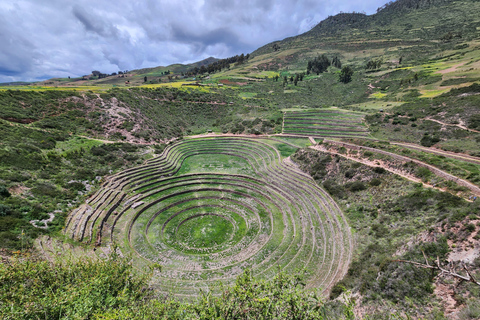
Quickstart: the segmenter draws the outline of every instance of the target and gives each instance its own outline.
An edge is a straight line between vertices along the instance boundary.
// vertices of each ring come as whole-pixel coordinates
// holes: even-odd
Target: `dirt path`
[[[212,132],[212,133],[201,134],[184,137],[187,138],[199,138],[218,137],[238,137],[257,138],[266,138],[270,137],[267,135],[263,135],[245,134],[241,134],[221,133],[216,133]]]
[[[465,130],[472,132],[480,133],[480,131],[468,128],[466,126],[459,124],[451,124],[443,122],[439,120],[434,119],[430,117],[426,117],[422,119],[419,120],[427,120],[435,122],[441,124],[445,126],[454,126],[462,129]]]
[[[452,124],[441,121],[433,118],[429,116],[428,116],[424,118],[420,118],[417,120],[427,120],[435,122],[440,124],[444,126],[452,126],[457,127],[464,130],[473,132],[480,133],[480,131],[468,128],[463,124]],[[397,117],[404,118],[409,118],[409,116],[404,116],[400,115]],[[384,113],[387,115],[393,115],[395,114],[389,113]]]
[[[421,183],[425,187],[437,189],[445,192],[446,189],[439,188],[429,184],[422,182],[422,180],[413,176],[414,175],[409,175],[397,169],[390,167],[387,163],[382,160],[378,160],[372,161],[364,159],[360,159],[353,157],[327,149],[321,145],[316,145],[314,146],[310,146],[310,148],[315,150],[324,152],[340,156],[347,159],[367,165],[371,167],[380,167],[385,169],[385,170],[400,176],[413,182],[417,183]]]
[[[434,73],[438,73],[443,75],[448,73],[455,72],[458,67],[462,66],[467,62],[464,62],[457,64],[447,69],[441,70],[440,70]]]
[[[480,188],[477,186],[465,180],[459,178],[424,162],[385,151],[367,147],[363,147],[347,143],[328,140],[323,141],[336,145],[340,145],[346,147],[352,147],[355,149],[362,149],[387,155],[402,161],[413,162],[423,167],[427,168],[435,174],[447,180],[453,181],[460,185],[468,188],[475,196],[480,196]],[[370,166],[379,167],[379,166],[391,172],[399,175],[415,182],[421,183],[425,186],[434,188],[439,190],[446,191],[446,189],[439,188],[422,182],[422,181],[414,176],[401,171],[395,168],[389,167],[388,164],[381,160],[376,159],[372,161],[364,159],[360,159],[342,154],[328,149],[321,145],[309,147],[311,148],[329,153],[338,155]],[[380,165],[376,164],[377,161]]]
[[[324,141],[333,144],[339,145],[339,144],[347,147],[368,150],[377,153],[383,154],[403,161],[416,163],[417,164],[428,169],[433,173],[447,180],[453,181],[459,185],[463,186],[469,189],[474,195],[480,196],[480,187],[470,182],[448,173],[436,167],[419,160],[400,155],[382,150],[373,148],[360,146],[348,143],[334,141],[325,139]]]
[[[419,145],[408,143],[394,142],[390,142],[391,144],[400,146],[429,153],[431,153],[441,155],[446,157],[460,160],[476,164],[480,164],[480,158],[461,153],[457,153],[446,151],[440,149],[424,147]]]

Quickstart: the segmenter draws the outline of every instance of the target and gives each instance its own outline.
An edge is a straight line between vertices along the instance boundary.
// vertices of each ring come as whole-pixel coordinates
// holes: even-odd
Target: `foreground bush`
[[[135,275],[130,264],[114,256],[106,261],[86,261],[63,263],[51,263],[46,261],[30,259],[22,260],[14,260],[0,266],[0,318],[5,319],[325,319],[329,318],[340,319],[353,319],[352,306],[337,304],[336,308],[327,307],[314,292],[304,291],[302,277],[280,273],[272,281],[255,280],[247,269],[238,279],[233,287],[223,287],[221,296],[214,296],[209,293],[205,293],[195,301],[187,302],[181,301],[170,295],[155,297],[155,293],[147,288],[147,278]]]
[[[133,275],[131,266],[124,261],[114,257],[107,261],[93,261],[89,260],[72,263],[50,263],[46,261],[30,259],[24,260],[14,260],[4,264],[0,264],[0,319],[85,319],[90,318],[96,313],[129,305],[145,297],[145,279]]]

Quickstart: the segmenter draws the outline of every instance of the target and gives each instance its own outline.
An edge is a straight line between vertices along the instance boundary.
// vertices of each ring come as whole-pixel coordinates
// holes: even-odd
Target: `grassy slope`
[[[442,280],[434,279],[431,272],[392,260],[401,259],[424,262],[422,249],[431,260],[437,257],[444,261],[452,247],[452,243],[458,245],[477,232],[478,228],[474,226],[478,218],[474,213],[478,211],[478,203],[470,203],[458,197],[432,189],[428,189],[379,168],[374,168],[339,157],[308,149],[301,149],[293,156],[293,160],[313,176],[315,180],[330,192],[347,216],[356,234],[357,251],[346,277],[332,290],[331,297],[337,297],[342,291],[342,285],[357,293],[361,308],[372,308],[368,313],[375,314],[375,319],[386,319],[391,310],[392,305],[413,317],[425,317],[425,319],[441,319],[442,300],[432,295],[435,286],[443,285]],[[478,289],[473,285],[466,285],[459,289],[455,299],[465,302],[465,297],[478,294]],[[472,270],[478,270],[479,258],[469,265]],[[446,280],[446,289],[450,290],[453,284]],[[450,231],[457,225],[461,226],[454,232]],[[472,229],[467,228],[472,223]]]

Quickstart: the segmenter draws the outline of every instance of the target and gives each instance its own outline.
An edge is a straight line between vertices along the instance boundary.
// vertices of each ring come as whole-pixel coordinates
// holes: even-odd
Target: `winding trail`
[[[446,157],[459,160],[476,164],[480,164],[480,158],[478,157],[473,156],[461,153],[457,153],[446,151],[440,149],[425,147],[418,145],[409,143],[395,142],[390,142],[390,144],[395,145],[401,146],[410,149],[412,149],[424,152],[436,154]]]
[[[361,146],[353,144],[324,139],[324,143],[326,143],[357,150],[365,150],[386,155],[402,161],[415,163],[430,170],[435,174],[443,178],[454,182],[469,189],[475,196],[480,196],[480,188],[474,184],[444,171],[422,161],[393,153],[373,148]],[[402,176],[412,181],[421,182],[419,179],[393,168],[389,168],[385,167],[385,169]],[[331,151],[321,145],[317,145],[311,147],[311,148],[330,153],[334,153],[347,158],[348,157],[340,153]],[[360,159],[353,157],[349,157],[349,159],[370,165],[377,166],[379,165],[370,164],[367,160],[360,161]],[[445,189],[435,188],[443,191],[447,191]],[[433,187],[430,184],[425,186]],[[379,162],[382,160],[374,160]]]
[[[464,130],[470,131],[471,132],[480,133],[480,131],[472,129],[469,128],[463,125],[459,124],[452,124],[446,123],[436,119],[434,119],[430,117],[426,117],[419,120],[427,120],[435,122],[445,126],[452,126],[460,128]]]

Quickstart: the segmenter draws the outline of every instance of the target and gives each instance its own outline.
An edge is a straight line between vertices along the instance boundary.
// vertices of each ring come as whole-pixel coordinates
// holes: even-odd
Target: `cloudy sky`
[[[188,63],[198,61],[211,56],[223,58],[242,53],[248,53],[265,44],[307,31],[317,23],[330,15],[352,11],[372,13],[387,0],[365,0],[360,2],[355,0],[329,1],[323,0],[132,0],[0,0],[0,82],[41,80],[53,77],[81,76],[97,69],[105,73],[179,63]]]

